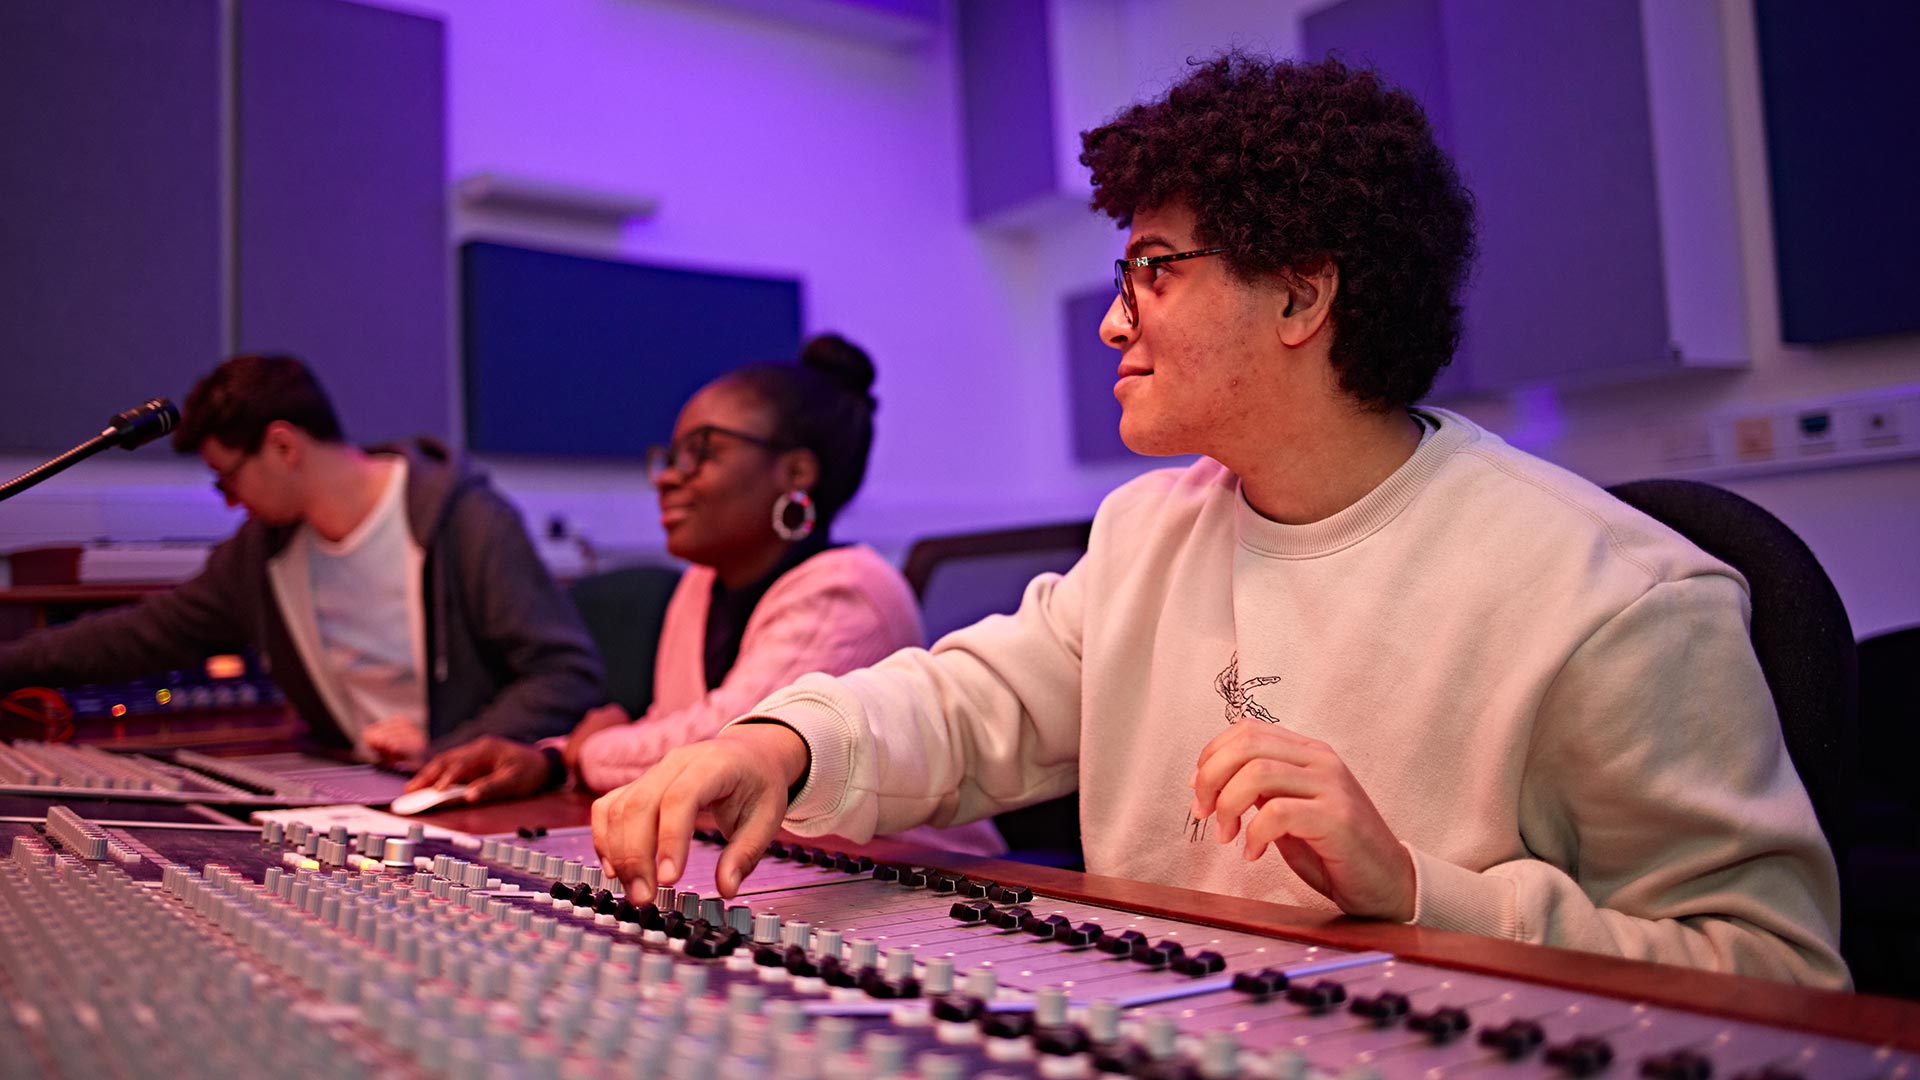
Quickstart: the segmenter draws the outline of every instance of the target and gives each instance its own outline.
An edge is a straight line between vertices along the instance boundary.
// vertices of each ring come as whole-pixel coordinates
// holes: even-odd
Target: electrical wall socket
[[[1850,450],[1874,450],[1899,448],[1905,438],[1902,411],[1898,402],[1875,401],[1850,403],[1836,407],[1836,423],[1841,446]]]
[[[1661,460],[1667,467],[1675,469],[1692,469],[1712,466],[1717,460],[1712,428],[1696,424],[1671,427],[1661,431]]]
[[[1666,467],[1679,473],[1707,476],[1734,476],[1867,463],[1920,456],[1920,385],[1885,388],[1867,395],[1789,403],[1716,415],[1699,422],[1663,428],[1658,433],[1661,460]]]

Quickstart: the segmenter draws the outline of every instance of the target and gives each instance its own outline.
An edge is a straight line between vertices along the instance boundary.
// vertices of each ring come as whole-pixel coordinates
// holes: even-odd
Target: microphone
[[[179,424],[180,412],[172,401],[164,397],[153,399],[115,415],[102,435],[109,438],[126,450],[133,450],[173,431]]]
[[[180,422],[180,411],[168,398],[156,398],[115,415],[98,435],[39,466],[0,485],[0,501],[9,498],[110,446],[117,445],[133,450],[174,430]]]

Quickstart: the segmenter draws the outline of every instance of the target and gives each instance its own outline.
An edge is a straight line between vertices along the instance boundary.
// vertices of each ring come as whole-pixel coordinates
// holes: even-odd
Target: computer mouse
[[[463,799],[467,789],[466,784],[455,784],[442,789],[430,787],[403,793],[392,800],[388,807],[390,813],[405,816],[421,813],[446,803]]]

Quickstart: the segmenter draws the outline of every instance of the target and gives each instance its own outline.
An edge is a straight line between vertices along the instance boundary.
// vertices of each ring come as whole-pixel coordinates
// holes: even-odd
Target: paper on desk
[[[406,818],[355,804],[304,807],[284,810],[262,810],[253,812],[249,819],[256,823],[278,822],[284,825],[299,822],[324,832],[336,825],[345,826],[349,833],[371,832],[387,837],[404,837],[414,824],[424,825],[426,837],[446,840],[464,846],[478,847],[481,841],[473,835],[443,828],[415,819]]]

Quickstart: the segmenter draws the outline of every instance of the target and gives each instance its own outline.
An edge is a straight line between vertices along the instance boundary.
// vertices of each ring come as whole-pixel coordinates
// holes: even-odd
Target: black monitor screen
[[[797,280],[733,276],[565,255],[485,242],[470,242],[461,247],[466,442],[474,451],[570,458],[639,459],[649,444],[667,442],[679,410],[695,391],[722,373],[751,362],[794,359],[800,349],[802,288]]]

